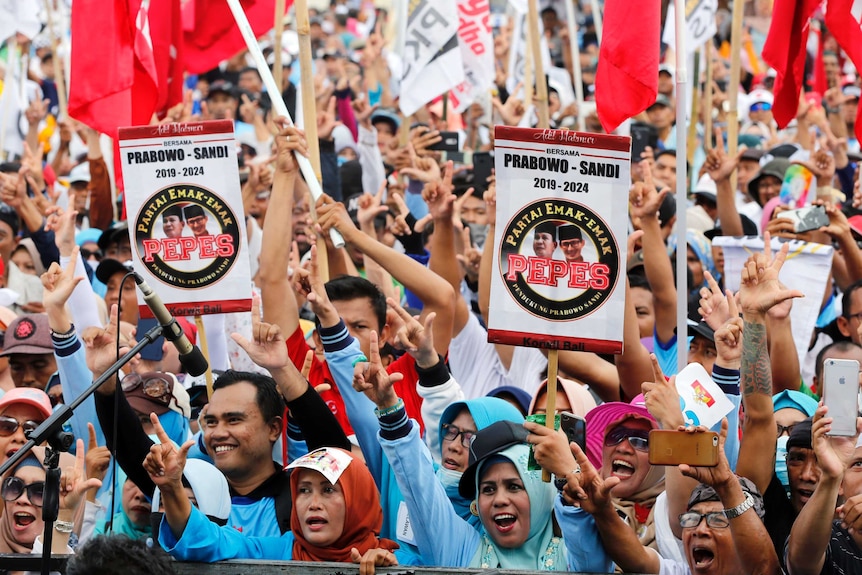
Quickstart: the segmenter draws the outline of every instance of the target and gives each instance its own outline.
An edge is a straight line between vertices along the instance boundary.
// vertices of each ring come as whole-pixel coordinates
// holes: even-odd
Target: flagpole
[[[732,15],[731,38],[731,61],[730,78],[728,82],[727,144],[728,156],[732,158],[736,156],[738,148],[738,133],[739,129],[738,114],[738,98],[741,66],[740,57],[742,34],[743,2],[734,2]],[[737,190],[737,173],[735,169],[730,176],[732,190]]]
[[[678,371],[682,371],[687,364],[688,347],[687,330],[688,287],[687,282],[687,242],[686,238],[687,224],[686,210],[687,200],[686,171],[687,167],[686,160],[686,109],[687,75],[685,41],[686,37],[685,16],[685,3],[678,0],[675,4],[676,58],[676,135],[677,140],[676,161],[676,227],[677,239],[676,260],[677,282],[677,359]],[[743,2],[734,2],[741,6]]]
[[[602,19],[601,12],[598,0],[591,0],[592,11],[594,20],[594,24],[596,29],[597,38],[599,42],[601,42],[602,34]]]
[[[283,80],[282,53],[283,49],[282,44],[282,39],[284,31],[285,0],[276,0],[275,5],[275,9],[274,22],[275,26],[274,59],[272,70],[275,83],[278,86],[280,94],[283,90]]]
[[[289,124],[293,126],[293,121],[288,111],[270,70],[264,58],[253,31],[243,10],[239,0],[227,0],[230,9],[245,41],[248,49],[254,60],[267,91],[270,95],[275,113],[286,118]],[[295,154],[295,158],[299,166],[302,175],[307,184],[312,197],[315,202],[324,194],[311,163],[307,157],[301,154]],[[330,237],[335,247],[344,247],[344,240],[340,233],[332,227],[330,231]],[[309,146],[313,145],[309,138]]]
[[[52,60],[56,87],[57,88],[59,109],[58,118],[66,119],[68,115],[67,112],[67,102],[66,85],[63,71],[61,65],[59,50],[59,40],[54,27],[54,17],[53,0],[45,0],[44,4],[46,9],[48,25],[53,54]]]
[[[704,94],[705,100],[704,137],[704,146],[707,151],[712,149],[713,116],[712,114],[713,102],[712,83],[713,79],[712,64],[713,39],[711,38],[706,41],[705,48],[706,71],[705,90]]]
[[[700,84],[699,80],[700,74],[700,66],[701,50],[698,48],[695,52],[694,56],[692,88],[692,100],[690,120],[688,126],[686,159],[689,165],[693,165],[697,142],[697,135],[698,113],[700,101]]]
[[[7,126],[9,119],[9,114],[13,99],[18,97],[13,91],[8,89],[9,84],[7,76],[4,86],[3,95],[3,109],[0,113],[0,144],[0,155],[5,161],[8,157],[5,146]],[[14,35],[8,39],[6,46],[7,50],[6,66],[7,74],[14,75],[15,55],[17,48],[17,43]]]
[[[539,123],[538,127],[544,129],[549,128],[549,116],[547,83],[544,71],[541,53],[541,39],[539,35],[537,0],[529,0],[528,5],[528,32],[529,44],[531,48],[533,57],[533,67],[535,78],[535,95],[536,109]]]
[[[583,113],[583,104],[584,100],[583,89],[582,72],[579,55],[579,48],[577,40],[577,34],[578,30],[574,5],[574,0],[565,0],[567,24],[569,35],[570,50],[572,61],[573,80],[577,104],[577,109],[578,131],[585,131],[585,117]]]

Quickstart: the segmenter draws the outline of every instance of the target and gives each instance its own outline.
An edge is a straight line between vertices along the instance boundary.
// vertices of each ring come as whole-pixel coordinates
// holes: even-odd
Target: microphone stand
[[[48,575],[50,571],[50,559],[53,534],[53,525],[59,515],[60,471],[58,467],[60,452],[68,451],[74,440],[73,435],[62,430],[63,424],[70,419],[75,409],[96,391],[103,384],[118,373],[120,369],[139,353],[147,345],[154,342],[162,333],[163,329],[162,325],[156,325],[144,334],[143,338],[124,355],[113,364],[82,393],[69,404],[63,404],[47,419],[33,431],[27,434],[28,442],[0,466],[0,478],[12,468],[36,446],[47,441],[44,463],[46,467],[46,479],[43,498],[42,515],[44,525],[41,570],[42,575]]]

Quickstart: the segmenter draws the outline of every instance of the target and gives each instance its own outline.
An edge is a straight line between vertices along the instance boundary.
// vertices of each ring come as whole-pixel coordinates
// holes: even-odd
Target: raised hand
[[[388,374],[381,362],[378,344],[378,336],[375,330],[370,333],[369,357],[367,362],[357,362],[354,367],[353,386],[355,390],[365,393],[368,398],[377,405],[379,409],[383,409],[394,406],[398,401],[398,397],[392,387],[394,383],[403,379],[403,375],[399,373]]]
[[[715,341],[718,358],[716,364],[729,369],[739,369],[741,364],[742,343],[744,323],[738,312],[734,296],[728,289],[726,297],[730,317],[715,333]]]
[[[679,394],[676,389],[674,377],[668,380],[664,375],[655,354],[650,354],[654,376],[654,381],[642,383],[642,389],[645,404],[649,412],[664,429],[674,429],[681,425],[685,422],[680,406]]]
[[[194,440],[187,440],[180,448],[176,447],[161,425],[157,416],[151,412],[150,420],[161,443],[152,445],[142,465],[149,475],[154,484],[164,492],[168,491],[179,492],[183,491],[182,477],[189,449],[194,445]]]
[[[387,303],[396,313],[401,321],[401,327],[397,330],[394,340],[394,345],[410,354],[416,361],[419,366],[425,368],[435,365],[438,360],[438,355],[434,347],[433,332],[432,328],[436,313],[432,312],[426,316],[424,325],[411,315],[392,298],[387,298]]]
[[[730,157],[726,154],[723,144],[719,144],[708,151],[705,166],[708,174],[716,183],[720,181],[729,179],[734,171],[737,167],[741,153],[735,157]],[[721,129],[716,127],[716,141],[720,143],[723,141]]]
[[[331,139],[334,128],[342,123],[336,120],[336,96],[330,96],[325,110],[317,113],[317,126],[319,139],[326,140]]]
[[[571,472],[566,475],[567,482],[563,492],[571,499],[578,502],[581,508],[591,514],[595,514],[605,511],[613,511],[611,491],[621,480],[617,477],[610,477],[605,480],[589,461],[586,455],[577,444],[573,442],[570,447],[577,464],[576,472]]]
[[[715,487],[727,484],[731,481],[736,481],[733,471],[731,470],[724,450],[728,427],[727,418],[723,418],[721,426],[721,431],[719,435],[719,444],[718,448],[719,456],[718,463],[715,467],[693,466],[685,464],[680,464],[679,469],[682,474],[692,478],[702,483]],[[680,427],[678,431],[684,431],[688,433],[704,433],[709,431],[706,427],[702,426],[695,427],[690,426],[686,427]]]
[[[363,92],[358,97],[353,100],[352,105],[356,121],[365,128],[370,130],[372,126],[370,119],[374,112],[379,108],[379,104],[375,104],[374,106],[370,106]]]
[[[339,322],[339,315],[331,303],[326,292],[324,283],[319,275],[317,250],[315,245],[312,245],[308,269],[298,268],[293,273],[294,290],[304,296],[310,305],[312,310],[319,318],[323,327],[333,327]]]
[[[104,479],[110,464],[111,454],[107,446],[102,446],[98,445],[95,428],[92,423],[88,423],[89,441],[85,457],[85,467],[88,478],[94,478],[100,481]]]
[[[91,489],[98,489],[101,485],[101,481],[96,478],[87,478],[85,471],[85,463],[84,444],[83,440],[79,438],[76,443],[76,454],[74,467],[67,467],[62,471],[60,481],[60,509],[72,510],[76,508],[87,491]]]
[[[283,117],[279,117],[274,119],[278,132],[275,137],[276,149],[276,167],[277,171],[287,174],[294,174],[300,169],[294,155],[296,153],[300,153],[305,156],[308,156],[308,148],[304,132],[289,124],[287,118]]]
[[[329,195],[323,194],[317,202],[318,224],[323,231],[328,233],[331,228],[334,228],[340,232],[345,240],[349,242],[352,235],[358,231],[355,225],[351,219],[343,203],[334,201]]]
[[[833,419],[828,416],[828,407],[821,402],[813,416],[812,431],[812,447],[816,456],[818,466],[825,476],[834,479],[841,479],[853,460],[855,452],[857,439],[862,428],[862,418],[857,418],[857,434],[851,437],[835,436],[829,436]]]
[[[657,218],[659,209],[665,196],[670,192],[670,188],[665,188],[660,191],[656,188],[648,162],[642,160],[640,167],[645,181],[635,183],[630,190],[629,197],[630,210],[633,217],[640,218]]]
[[[429,182],[424,188],[422,194],[423,198],[428,206],[429,212],[435,220],[444,220],[453,218],[454,209],[453,209],[456,198],[453,192],[452,178],[454,169],[453,163],[450,159],[445,166],[445,173],[442,179]]]
[[[239,333],[232,333],[231,337],[248,355],[253,362],[259,366],[271,371],[283,368],[290,362],[284,337],[279,326],[265,322],[261,319],[260,304],[260,296],[254,292],[252,302],[252,339],[248,340]]]
[[[715,279],[708,270],[704,270],[704,277],[707,281],[708,287],[702,287],[699,292],[700,296],[698,312],[710,328],[715,331],[721,327],[726,321],[732,317],[728,305],[728,299],[722,291]]]
[[[441,178],[441,170],[439,164],[435,158],[431,157],[424,157],[417,155],[416,151],[413,145],[408,143],[407,150],[410,160],[410,165],[400,169],[399,173],[406,175],[412,179],[428,183],[436,181]]]
[[[118,352],[115,347],[117,339],[117,305],[113,304],[110,310],[108,324],[103,328],[94,328],[94,334],[81,334],[85,347],[87,365],[94,377],[99,377],[123,354],[131,348],[122,346]],[[115,393],[117,377],[112,377],[97,389],[97,393],[109,395]]]
[[[45,307],[49,312],[55,310],[62,311],[68,299],[71,295],[78,283],[84,279],[83,277],[75,277],[74,274],[79,250],[76,246],[72,253],[71,259],[65,268],[61,268],[58,262],[53,262],[47,271],[41,275],[41,279],[43,287],[43,303]]]
[[[530,433],[527,437],[527,442],[532,445],[535,461],[545,470],[561,479],[578,467],[565,433],[561,430],[554,430],[534,422],[526,421],[523,426]]]
[[[385,213],[389,208],[383,201],[383,196],[387,188],[387,183],[384,179],[376,194],[364,193],[358,199],[358,205],[357,218],[361,230],[373,228],[375,218],[379,215]]]
[[[45,227],[47,231],[54,231],[55,235],[55,242],[59,250],[61,256],[70,257],[76,245],[75,241],[76,223],[78,212],[73,209],[64,210],[58,206],[52,206],[49,210]],[[69,206],[75,206],[76,193],[70,192],[68,196]]]
[[[764,316],[773,306],[792,298],[805,296],[800,290],[788,290],[778,280],[779,273],[787,256],[790,244],[784,243],[773,259],[770,233],[764,233],[764,249],[762,253],[753,254],[743,267],[739,295],[739,303],[744,315]]]
[[[420,157],[428,156],[431,152],[427,149],[431,146],[442,141],[442,137],[439,131],[431,129],[421,126],[414,129],[411,134],[410,143],[416,155]]]

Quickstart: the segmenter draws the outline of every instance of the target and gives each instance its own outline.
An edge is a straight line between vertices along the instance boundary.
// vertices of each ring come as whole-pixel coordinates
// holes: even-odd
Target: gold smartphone
[[[719,435],[715,432],[709,432],[689,433],[684,431],[662,430],[652,430],[649,434],[649,463],[653,465],[672,465],[687,464],[693,466],[715,467],[718,463]]]

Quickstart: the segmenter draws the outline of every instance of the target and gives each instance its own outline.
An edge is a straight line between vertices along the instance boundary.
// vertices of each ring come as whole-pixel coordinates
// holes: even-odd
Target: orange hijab
[[[336,448],[328,447],[303,457],[307,457],[324,452],[338,452],[348,455],[352,460],[344,469],[337,481],[343,491],[346,508],[343,533],[331,547],[316,547],[304,539],[299,518],[295,512],[291,516],[291,529],[295,537],[292,560],[301,561],[351,562],[351,549],[356,548],[363,554],[372,548],[384,548],[391,551],[400,547],[393,541],[377,537],[382,527],[383,515],[378,492],[371,474],[364,462],[355,459],[346,451]],[[295,468],[290,478],[290,484],[292,500],[297,500],[298,476]],[[311,466],[299,465],[295,467],[315,469]]]

